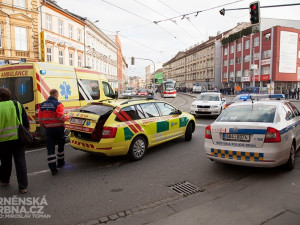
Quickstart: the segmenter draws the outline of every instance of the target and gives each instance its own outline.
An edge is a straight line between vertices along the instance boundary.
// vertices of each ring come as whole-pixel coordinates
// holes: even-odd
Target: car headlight
[[[198,106],[195,104],[190,105],[194,108]]]

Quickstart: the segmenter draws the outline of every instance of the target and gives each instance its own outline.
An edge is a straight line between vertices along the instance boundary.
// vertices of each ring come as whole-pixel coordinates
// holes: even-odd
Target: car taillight
[[[205,138],[208,139],[212,139],[211,132],[211,128],[209,124],[205,129]]]
[[[103,127],[102,134],[102,138],[114,138],[116,136],[117,128],[115,127]]]
[[[264,142],[267,143],[281,142],[281,137],[279,131],[277,129],[270,127],[268,127],[267,130],[265,137],[265,138]]]
[[[225,109],[231,104],[226,103],[228,104],[225,104],[224,109]]]
[[[36,121],[37,125],[39,123],[38,118],[38,113],[40,109],[40,104],[36,104],[35,107],[35,111]]]

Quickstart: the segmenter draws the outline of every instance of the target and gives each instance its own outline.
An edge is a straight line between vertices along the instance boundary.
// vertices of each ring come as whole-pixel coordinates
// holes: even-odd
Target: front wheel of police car
[[[147,143],[144,137],[140,136],[138,136],[134,138],[130,146],[128,154],[129,158],[134,161],[137,161],[143,158],[147,149]]]

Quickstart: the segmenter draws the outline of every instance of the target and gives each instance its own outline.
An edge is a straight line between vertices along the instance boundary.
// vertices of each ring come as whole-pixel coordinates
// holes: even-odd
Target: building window
[[[81,30],[78,29],[77,37],[77,41],[81,42]]]
[[[245,57],[244,55],[244,62],[249,62],[250,60],[250,55],[246,55]]]
[[[262,74],[270,74],[270,67],[262,67]]]
[[[223,78],[227,78],[227,72],[224,72],[223,77]]]
[[[26,0],[14,0],[14,5],[17,7],[25,8],[25,4]]]
[[[259,37],[255,37],[254,40],[254,47],[259,46]]]
[[[73,66],[73,53],[69,53],[69,65],[72,66]]]
[[[15,27],[15,48],[16,50],[27,51],[27,32],[26,28],[20,27]]]
[[[241,43],[238,43],[237,48],[238,53],[240,50],[241,52]]]
[[[261,53],[254,53],[253,58],[255,60],[259,60],[260,54]]]
[[[234,72],[230,72],[229,75],[230,78],[234,78]]]
[[[265,33],[265,40],[270,40],[271,38],[271,33],[267,33],[266,35]]]
[[[248,70],[244,70],[244,74],[242,74],[246,77],[250,76],[249,75],[249,70],[247,69]]]
[[[230,46],[230,53],[233,54],[234,52],[234,46]]]
[[[250,41],[248,39],[245,43],[245,49],[249,49],[250,45]]]
[[[241,77],[242,73],[242,71],[236,71],[236,77]]]
[[[2,26],[1,25],[3,24],[0,24],[0,48],[2,48]]]
[[[63,35],[63,21],[59,20],[58,21],[58,31],[59,35]]]
[[[267,51],[263,51],[263,55],[262,58],[264,59],[272,57],[271,56],[271,50],[265,50]]]
[[[71,25],[69,25],[68,34],[69,32],[69,38],[73,38],[73,26]]]
[[[232,65],[234,64],[234,59],[230,59],[229,64]]]
[[[52,29],[52,16],[50,15],[46,15],[46,29],[51,31]]]
[[[227,55],[228,51],[227,53],[227,48],[225,48],[224,51],[224,55]]]
[[[63,64],[63,59],[64,59],[63,55],[63,51],[60,50],[59,53],[59,64]]]
[[[224,66],[228,66],[228,61],[226,59],[224,62]]]
[[[241,62],[241,57],[237,57],[236,60],[236,64],[240,64]]]
[[[51,47],[47,47],[47,61],[50,62],[52,61],[52,48]]]
[[[81,59],[81,55],[78,55],[78,66],[81,67],[82,65]]]

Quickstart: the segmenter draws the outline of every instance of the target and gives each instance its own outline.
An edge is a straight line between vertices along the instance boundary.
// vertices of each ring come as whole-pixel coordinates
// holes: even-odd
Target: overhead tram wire
[[[169,5],[165,3],[160,0],[157,0],[173,11],[178,14],[180,15],[182,14]],[[189,18],[186,19],[191,23],[191,24],[200,34],[204,36],[204,39],[206,37],[204,33],[203,35],[203,32],[198,29],[192,21],[191,22]]]
[[[146,5],[142,3],[137,0],[134,0],[134,1],[143,6],[151,11],[156,13],[161,16],[165,18],[167,18],[166,16],[157,11]],[[194,37],[184,29],[178,24],[174,21],[171,21],[177,26],[186,34],[191,38],[195,40],[193,41],[197,41],[198,40]]]
[[[135,16],[139,18],[147,21],[148,22],[149,22],[153,23],[153,21],[149,20],[146,18],[138,15],[134,13],[120,7],[105,0],[100,0],[102,1],[119,9]],[[168,31],[162,27],[158,25],[158,27],[163,30],[177,40],[182,44],[188,46],[188,45],[183,42],[175,36]],[[155,24],[157,25],[155,22],[154,23]]]
[[[233,2],[232,2],[217,6],[202,10],[200,10],[193,12],[185,14],[181,14],[181,15],[170,18],[164,19],[165,20],[154,21],[154,23],[157,23],[155,24],[162,22],[168,21],[169,20],[173,20],[181,17],[181,19],[183,19],[192,14],[197,14],[195,15],[196,17],[199,13],[208,11],[218,8],[233,4],[244,1],[245,0],[238,0]]]

